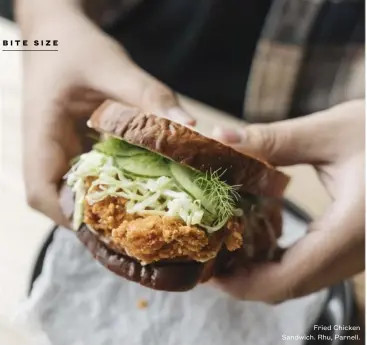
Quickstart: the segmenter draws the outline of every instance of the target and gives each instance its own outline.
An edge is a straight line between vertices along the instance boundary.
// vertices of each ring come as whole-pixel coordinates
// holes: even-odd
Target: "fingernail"
[[[220,127],[215,127],[212,133],[213,137],[221,141],[228,143],[237,143],[241,141],[241,136],[236,130],[232,129],[227,129]]]
[[[166,111],[166,117],[172,119],[172,120],[185,125],[189,125],[191,126],[195,125],[196,121],[188,114],[185,111],[178,107],[173,107],[175,108],[171,108]]]

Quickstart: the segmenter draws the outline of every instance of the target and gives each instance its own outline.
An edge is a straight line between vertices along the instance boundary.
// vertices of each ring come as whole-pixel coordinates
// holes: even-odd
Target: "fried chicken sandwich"
[[[61,203],[72,205],[72,223],[78,237],[92,253],[94,257],[110,270],[123,277],[154,289],[170,291],[185,291],[208,279],[219,269],[228,269],[236,261],[244,264],[249,261],[271,259],[281,230],[281,212],[278,202],[271,201],[281,198],[289,178],[266,163],[237,151],[205,136],[190,128],[157,116],[126,107],[117,102],[107,101],[92,114],[87,124],[102,135],[102,139],[94,145],[93,149],[77,158],[66,177],[69,199],[62,198]]]

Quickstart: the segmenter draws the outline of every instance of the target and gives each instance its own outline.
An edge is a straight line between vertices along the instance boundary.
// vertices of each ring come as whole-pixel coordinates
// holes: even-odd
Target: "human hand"
[[[83,138],[81,133],[85,131],[86,117],[90,116],[92,111],[108,97],[126,104],[187,124],[194,124],[194,120],[181,109],[174,92],[134,64],[120,45],[106,35],[83,15],[81,10],[67,3],[57,2],[58,9],[53,15],[49,12],[48,18],[38,18],[37,22],[25,25],[23,34],[27,40],[48,38],[57,39],[59,43],[58,52],[28,52],[24,54],[24,61],[23,150],[25,183],[29,205],[53,219],[57,224],[69,225],[61,211],[58,200],[59,183],[69,167],[70,160],[81,152],[83,147]]]
[[[229,144],[239,151],[250,153],[265,159],[276,166],[286,166],[305,163],[313,165],[321,181],[332,199],[332,204],[320,219],[315,220],[309,227],[306,235],[285,252],[280,262],[259,264],[239,269],[231,276],[215,278],[214,283],[231,295],[239,299],[264,301],[270,303],[274,303],[306,295],[351,277],[364,269],[365,237],[365,143],[365,118],[363,101],[352,101],[306,117],[269,124],[250,125],[237,131],[218,128],[213,133],[216,139]]]

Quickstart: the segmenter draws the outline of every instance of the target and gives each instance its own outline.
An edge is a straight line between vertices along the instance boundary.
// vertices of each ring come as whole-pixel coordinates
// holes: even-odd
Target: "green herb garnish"
[[[225,171],[221,173],[218,170],[213,172],[209,172],[205,174],[198,173],[194,180],[195,184],[196,184],[200,187],[204,194],[204,196],[215,209],[216,211],[216,220],[214,226],[221,224],[226,221],[233,215],[233,211],[236,207],[236,203],[240,198],[240,196],[236,190],[238,186],[231,186],[222,181],[221,178]]]

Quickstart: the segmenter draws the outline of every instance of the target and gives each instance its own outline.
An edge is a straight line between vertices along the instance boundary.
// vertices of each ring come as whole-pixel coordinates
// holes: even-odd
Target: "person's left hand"
[[[309,164],[314,167],[320,180],[332,198],[332,203],[323,215],[310,224],[306,235],[285,251],[280,262],[271,262],[242,267],[229,276],[216,278],[214,282],[225,291],[238,299],[249,300],[257,300],[273,303],[303,296],[337,283],[364,270],[365,238],[365,145],[364,141],[365,118],[363,101],[353,101],[332,108],[319,113],[296,119],[261,125],[252,125],[234,130],[217,129],[216,139],[230,144],[236,149],[263,158],[276,166],[300,164]]]

